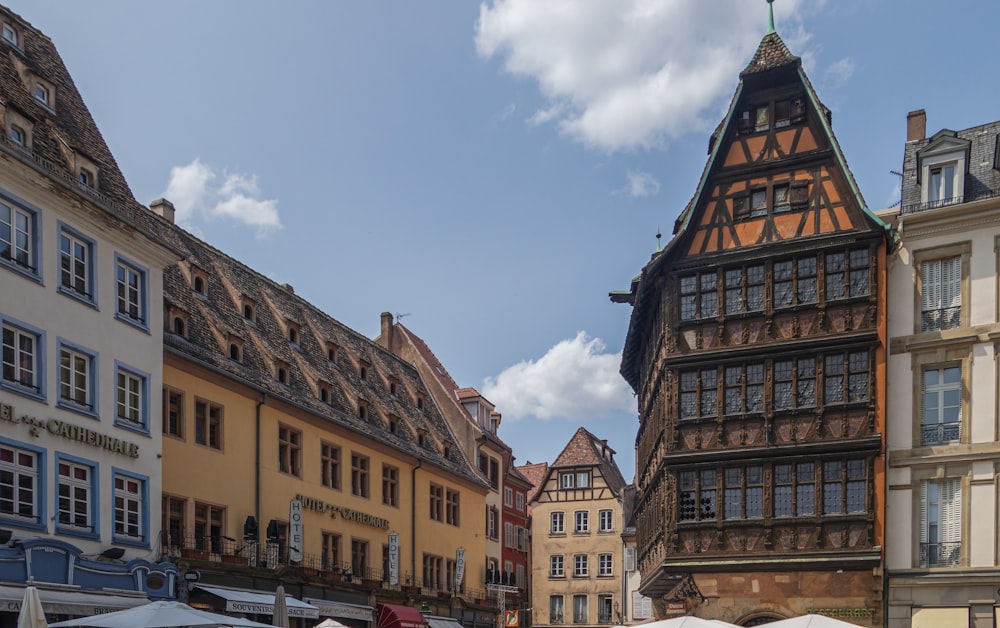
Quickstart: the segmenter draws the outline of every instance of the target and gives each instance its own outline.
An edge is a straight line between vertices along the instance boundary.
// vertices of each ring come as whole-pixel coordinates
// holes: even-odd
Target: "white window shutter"
[[[920,482],[920,522],[919,527],[920,533],[919,543],[928,543],[927,525],[928,519],[928,481],[925,480]]]
[[[636,563],[635,548],[633,547],[625,547],[625,564],[624,568],[626,572],[631,572],[636,570],[635,561]]]
[[[921,266],[922,298],[922,311],[930,311],[939,309],[941,302],[941,260],[932,260],[924,262]]]
[[[941,482],[941,506],[940,525],[942,542],[961,542],[962,505],[961,484],[960,478],[945,480]]]
[[[957,307],[961,306],[961,257],[957,256],[946,260],[942,260],[941,277],[941,307]]]

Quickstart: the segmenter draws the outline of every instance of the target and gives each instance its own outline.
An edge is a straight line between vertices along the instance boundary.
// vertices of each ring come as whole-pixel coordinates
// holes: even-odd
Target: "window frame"
[[[445,492],[445,523],[459,528],[461,520],[460,493],[457,489],[447,488]]]
[[[549,573],[548,577],[551,579],[556,578],[560,579],[565,578],[565,557],[561,554],[553,554],[549,556]]]
[[[115,257],[115,319],[144,331],[149,331],[149,272],[148,268],[116,252]],[[132,287],[129,273],[135,274],[138,284],[135,288],[135,307],[137,316],[133,317],[129,312],[133,306],[131,295]],[[124,302],[127,311],[122,311]]]
[[[574,534],[590,534],[589,517],[589,510],[578,510],[574,512]]]
[[[186,396],[183,391],[164,385],[161,398],[162,404],[162,422],[161,431],[164,436],[168,436],[182,440],[185,440],[185,422],[186,408],[185,404]],[[179,399],[175,417],[172,408],[171,398],[175,396]],[[171,425],[176,423],[176,429]]]
[[[614,511],[611,509],[601,509],[598,513],[599,526],[598,527],[598,532],[603,533],[614,532]]]
[[[92,418],[99,419],[99,412],[100,404],[98,383],[99,379],[98,368],[100,355],[96,352],[62,338],[58,338],[56,354],[59,362],[57,369],[57,385],[59,389],[56,406],[63,409]],[[87,372],[85,376],[87,383],[87,403],[81,403],[73,397],[67,397],[63,396],[64,379],[63,354],[64,350],[74,363],[76,358],[82,358],[87,365]],[[70,374],[75,377],[77,373],[76,368],[74,365]],[[76,389],[75,385],[67,384]]]
[[[342,490],[341,476],[342,456],[342,447],[328,441],[321,440],[320,449],[321,475],[320,481],[323,487],[338,491]]]
[[[429,496],[428,507],[429,517],[431,521],[443,522],[443,512],[444,490],[443,486],[435,483],[429,483],[428,496]]]
[[[964,362],[948,362],[942,364],[920,365],[918,374],[920,392],[918,406],[919,419],[918,432],[915,444],[919,446],[933,446],[957,444],[962,442],[966,432],[963,428],[966,415],[966,388],[968,383],[965,376]],[[945,398],[949,392],[957,392],[957,420],[945,422],[945,414],[951,405],[946,405]],[[934,394],[937,399],[936,407],[938,420],[933,423],[927,423],[927,403],[929,394]],[[938,374],[938,383],[934,384],[928,390],[927,375],[933,372]],[[942,381],[949,371],[957,371],[957,380],[953,382]],[[939,438],[927,438],[931,429],[938,433]],[[954,438],[946,438],[950,433],[954,433]]]
[[[574,554],[573,559],[573,578],[589,578],[589,555],[585,554]]]
[[[279,472],[298,478],[302,478],[303,431],[283,423],[278,424],[278,468]]]
[[[44,330],[29,325],[11,317],[0,314],[0,389],[43,402],[47,401],[46,380],[47,367],[46,340],[46,334]],[[15,334],[15,345],[11,345],[11,350],[14,354],[16,376],[21,371],[20,360],[22,353],[19,340],[22,336],[31,338],[33,347],[31,355],[31,360],[33,371],[33,385],[22,384],[18,381],[9,379],[3,375],[6,371],[4,365],[6,350],[2,337],[8,329]]]
[[[93,307],[97,307],[97,277],[95,271],[96,259],[96,246],[95,241],[62,221],[57,222],[57,253],[58,261],[57,266],[59,274],[57,292]],[[77,248],[84,251],[82,289],[78,289],[75,284],[79,283],[75,267],[79,264],[75,253]],[[71,285],[66,284],[66,270],[65,266],[67,258],[69,260]],[[66,252],[63,247],[64,238],[69,244],[70,250]]]
[[[115,425],[127,429],[148,435],[150,434],[150,383],[151,375],[115,359],[115,404],[114,421]],[[122,376],[129,380],[134,380],[137,385],[135,409],[126,401],[127,410],[136,412],[138,417],[137,421],[121,416],[122,400],[123,391],[121,385]],[[126,390],[125,395],[132,396],[132,390]]]
[[[968,327],[970,323],[970,308],[965,304],[971,304],[971,284],[970,273],[971,251],[971,241],[965,241],[944,246],[918,250],[913,252],[913,264],[916,281],[914,293],[914,334],[940,332],[959,327]],[[931,328],[925,331],[923,322],[924,314],[924,265],[931,263],[954,258],[959,258],[960,270],[960,282],[958,294],[959,304],[959,313],[957,325],[946,327]]]
[[[370,497],[370,458],[362,454],[352,451],[351,454],[351,478],[352,488],[351,495],[367,499]]]
[[[915,478],[915,523],[917,532],[914,536],[913,566],[918,568],[931,569],[960,567],[967,564],[967,547],[968,531],[965,519],[971,497],[965,474],[958,476],[944,476],[933,471],[933,477]],[[937,539],[931,539],[931,532],[928,528],[932,509],[930,505],[930,489],[933,485],[937,489],[937,508],[935,513],[937,521]],[[958,545],[952,549],[948,560],[930,560],[932,552],[936,554],[943,548],[932,549],[932,546],[940,546],[946,543]],[[940,495],[942,488],[946,484],[951,485],[952,497],[950,506],[940,503],[946,498]],[[950,520],[945,528],[942,523],[947,514],[952,514],[957,520]],[[953,512],[940,512],[945,507]]]
[[[678,306],[677,311],[678,320],[682,323],[687,323],[716,318],[721,314],[725,307],[720,304],[720,296],[723,291],[719,287],[720,275],[718,270],[682,274],[677,281]]]
[[[194,403],[194,443],[218,451],[224,451],[224,406],[195,396]],[[203,416],[199,416],[199,405],[204,405],[206,411]],[[213,433],[215,436],[216,444],[211,443]],[[198,435],[201,430],[203,435]]]
[[[550,513],[550,535],[565,535],[565,512],[561,511],[554,511]]]
[[[564,595],[549,595],[549,624],[563,624],[565,621],[565,612]]]
[[[46,493],[47,481],[47,450],[0,436],[0,449],[7,448],[15,452],[22,452],[32,457],[35,466],[32,473],[24,473],[34,479],[32,490],[32,516],[28,517],[15,513],[12,509],[10,513],[0,512],[0,524],[17,528],[43,531],[47,530],[47,497]],[[11,466],[21,467],[24,465],[12,465],[0,460],[0,468]],[[15,477],[11,486],[16,488],[20,484]],[[19,493],[15,488],[11,493]],[[18,505],[12,504],[15,509]]]
[[[40,236],[41,224],[41,210],[0,190],[0,213],[4,207],[10,212],[7,221],[0,217],[0,232],[5,224],[8,232],[7,239],[0,240],[0,249],[4,248],[4,243],[14,253],[0,254],[0,265],[41,283],[42,279],[42,259],[40,255],[41,240]],[[24,247],[17,247],[17,236],[19,232],[24,234]],[[25,250],[24,261],[18,261],[18,248]],[[19,228],[17,216],[23,217],[24,229]]]
[[[614,577],[614,562],[612,553],[598,553],[598,570],[597,577]]]
[[[111,521],[112,543],[149,549],[149,477],[112,466],[111,479],[112,510]],[[133,535],[126,532],[119,532],[119,499],[127,499],[121,495],[136,495],[130,491],[119,491],[117,484],[119,478],[136,482],[139,486],[137,515],[139,519],[137,526],[139,534]]]
[[[399,468],[394,466],[382,463],[382,504],[399,508]]]

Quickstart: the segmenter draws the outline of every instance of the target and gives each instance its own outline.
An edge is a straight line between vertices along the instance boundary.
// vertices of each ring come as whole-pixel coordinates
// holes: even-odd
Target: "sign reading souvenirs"
[[[390,527],[389,520],[366,513],[323,501],[318,499],[306,497],[301,495],[296,495],[295,499],[301,502],[302,508],[322,513],[330,513],[331,518],[335,518],[338,512],[343,519],[378,528],[387,529]]]
[[[0,420],[8,423],[25,425],[32,436],[38,437],[42,431],[73,441],[78,442],[133,458],[139,458],[139,448],[136,444],[53,418],[41,419],[26,414],[18,415],[14,406],[10,404],[0,403]]]

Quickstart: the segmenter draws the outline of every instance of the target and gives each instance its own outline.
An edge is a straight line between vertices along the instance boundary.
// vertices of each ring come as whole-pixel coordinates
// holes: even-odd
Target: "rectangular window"
[[[562,624],[564,621],[564,598],[560,595],[550,596],[549,613],[549,624]]]
[[[717,369],[712,368],[695,371],[686,371],[680,373],[680,410],[682,419],[689,419],[703,417],[714,417],[718,415]]]
[[[608,577],[613,576],[613,555],[609,553],[598,554],[599,569],[598,574],[599,577]]]
[[[961,396],[962,386],[960,365],[946,367],[925,369],[922,374],[921,425],[921,445],[958,442],[961,435]]]
[[[577,511],[574,513],[575,519],[575,523],[574,532],[578,534],[589,533],[589,511]]]
[[[222,554],[222,539],[224,531],[225,508],[196,502],[194,506],[194,525],[195,549],[206,550],[213,554]]]
[[[457,490],[448,489],[446,492],[446,523],[455,526],[460,526],[460,494]]]
[[[942,205],[949,204],[956,201],[956,163],[951,163],[936,167],[930,169],[930,180],[928,184],[928,190],[927,194],[928,202],[937,205]]]
[[[790,187],[788,183],[781,185],[775,185],[773,188],[773,193],[774,197],[773,202],[773,213],[783,213],[791,211]]]
[[[367,498],[369,497],[369,457],[352,452],[351,461],[351,469],[352,495]]]
[[[21,522],[39,523],[40,506],[38,502],[40,498],[38,482],[40,469],[39,454],[29,450],[6,445],[0,445],[0,516],[9,517]]]
[[[41,383],[42,370],[40,369],[39,358],[42,354],[41,347],[41,335],[5,321],[2,327],[2,382],[16,390],[25,389],[31,393],[42,394]]]
[[[715,272],[680,277],[680,321],[690,321],[717,316],[718,311],[717,292],[717,277]]]
[[[94,489],[93,491],[94,471],[94,466],[60,458],[57,465],[58,469],[58,516],[59,528],[64,531],[69,530],[90,533],[94,531],[92,518]]]
[[[730,367],[725,367],[725,412],[728,415],[754,413],[763,412],[763,364],[750,364],[750,365]]]
[[[824,405],[830,405],[868,401],[869,395],[870,353],[866,350],[840,354],[829,355],[825,357],[824,383]]]
[[[284,425],[279,425],[278,436],[278,461],[279,471],[285,473],[301,478],[301,457],[302,433],[299,431]]]
[[[432,483],[429,487],[429,515],[431,520],[438,521],[443,521],[443,487]]]
[[[678,517],[679,521],[716,520],[716,502],[717,496],[716,471],[709,469],[700,471],[686,471],[679,473],[679,500]]]
[[[586,488],[590,486],[590,473],[587,471],[578,471],[575,478],[576,488]]]
[[[550,555],[550,565],[549,578],[561,578],[565,576],[564,567],[564,555]]]
[[[560,485],[562,489],[570,489],[574,488],[575,484],[575,476],[571,473],[564,473],[560,475]]]
[[[487,538],[494,539],[499,539],[499,528],[500,514],[498,509],[492,506],[487,509]]]
[[[93,354],[86,353],[82,350],[61,345],[59,352],[60,361],[59,376],[60,404],[66,404],[71,409],[81,409],[89,413],[95,411],[95,358]]]
[[[961,562],[962,530],[962,487],[960,478],[932,481],[920,481],[920,540],[919,563],[921,568],[959,566]]]
[[[611,595],[603,594],[598,596],[597,600],[598,604],[598,624],[611,624],[616,618],[613,617],[613,598]]]
[[[565,534],[565,516],[563,512],[552,512],[550,515],[550,534]]]
[[[513,492],[511,487],[504,487],[504,506],[509,507],[513,507]]]
[[[609,509],[599,510],[599,532],[610,532],[614,530],[613,521],[613,511]]]
[[[163,495],[161,503],[161,525],[165,538],[164,542],[167,547],[174,548],[188,548],[185,536],[186,499]]]
[[[184,420],[183,416],[184,400],[183,393],[166,387],[163,390],[163,423],[162,427],[163,433],[178,437],[183,439],[183,432]]]
[[[850,514],[867,512],[867,461],[854,459],[845,461],[828,461],[823,463],[823,494],[824,514]]]
[[[117,370],[116,397],[116,419],[118,423],[146,430],[148,421],[148,377],[144,374],[119,366]]]
[[[775,410],[784,410],[815,407],[816,401],[816,359],[812,357],[789,360],[774,361],[774,387],[773,402]]]
[[[920,264],[921,280],[921,331],[930,331],[950,329],[957,327],[961,324],[961,303],[962,261],[961,255],[942,259],[924,261]]]
[[[524,512],[525,507],[525,497],[524,493],[519,492],[515,494],[515,506],[516,510]]]
[[[800,463],[796,465],[790,464],[778,464],[774,466],[774,517],[811,516],[815,514],[815,476],[813,463]]]
[[[340,557],[340,551],[341,535],[323,531],[322,534],[321,557],[321,568],[325,570],[331,570],[341,568]]]
[[[92,285],[93,267],[93,242],[62,226],[59,235],[60,289],[82,298],[91,303],[94,298]]]
[[[117,314],[119,318],[143,327],[146,327],[146,272],[139,267],[126,261],[119,257],[116,262]]]
[[[34,274],[37,272],[35,257],[35,241],[36,215],[31,212],[0,202],[0,260],[13,264]]]
[[[222,426],[222,407],[216,404],[199,400],[195,400],[195,443],[221,450]]]
[[[763,468],[759,466],[749,466],[744,468],[729,468],[724,470],[724,519],[750,519],[763,517]]]
[[[825,296],[827,301],[859,296],[866,296],[869,292],[869,252],[865,249],[854,249],[848,253],[840,252],[828,253],[825,257]]]
[[[589,564],[587,555],[574,555],[574,577],[587,577],[589,573]]]
[[[352,539],[351,546],[352,551],[351,564],[352,572],[360,577],[366,577],[367,571],[369,564],[369,544],[366,540]]]
[[[587,595],[574,595],[573,600],[574,624],[584,624],[588,623],[588,600]]]
[[[383,464],[382,493],[382,498],[383,504],[391,506],[399,506],[399,473],[398,468],[388,465]]]
[[[145,541],[145,513],[146,480],[133,475],[118,472],[114,474],[113,484],[114,488],[114,507],[113,518],[114,536],[117,542],[124,541],[138,543]]]
[[[340,481],[340,448],[332,444],[325,442],[321,442],[321,484],[326,487],[338,490],[341,488]]]

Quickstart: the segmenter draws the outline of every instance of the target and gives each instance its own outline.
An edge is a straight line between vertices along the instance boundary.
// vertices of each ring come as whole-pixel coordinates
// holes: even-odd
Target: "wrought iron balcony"
[[[956,542],[920,543],[920,566],[925,568],[928,567],[948,567],[959,566],[961,561],[961,541]]]
[[[921,426],[921,444],[925,445],[942,444],[958,442],[961,436],[961,421],[942,423]]]
[[[921,331],[935,331],[955,328],[960,326],[961,306],[959,306],[922,311],[921,316]]]

